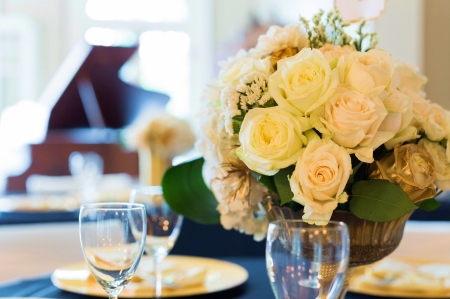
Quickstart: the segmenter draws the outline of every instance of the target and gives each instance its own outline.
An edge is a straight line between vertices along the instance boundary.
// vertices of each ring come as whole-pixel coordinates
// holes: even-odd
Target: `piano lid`
[[[122,81],[119,77],[119,70],[138,48],[136,47],[115,47],[95,46],[82,42],[75,47],[62,64],[38,101],[52,108],[48,124],[48,130],[57,129],[90,128],[110,128],[117,129],[131,124],[137,117],[140,112],[148,109],[153,111],[163,110],[169,99],[167,95],[143,89]]]

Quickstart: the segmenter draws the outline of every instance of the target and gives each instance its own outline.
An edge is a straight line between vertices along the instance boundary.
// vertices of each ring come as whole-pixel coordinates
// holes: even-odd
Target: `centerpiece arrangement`
[[[359,22],[355,34],[349,35],[347,26],[335,10],[326,14],[320,11],[310,22],[302,18],[298,25],[272,26],[265,35],[259,37],[257,45],[248,51],[241,51],[224,63],[217,79],[210,84],[204,94],[199,122],[198,149],[204,158],[173,167],[166,172],[162,182],[165,197],[174,210],[201,223],[221,223],[227,229],[235,229],[254,236],[258,240],[264,239],[269,221],[279,218],[299,217],[319,225],[331,219],[345,221],[349,227],[351,240],[350,265],[355,266],[374,262],[392,252],[401,240],[404,225],[410,214],[417,208],[432,210],[438,206],[435,196],[442,190],[450,190],[450,112],[427,99],[422,89],[427,80],[412,67],[403,63],[395,63],[388,53],[376,48],[376,34],[365,32],[365,21]],[[373,248],[372,252],[360,247],[368,243]]]

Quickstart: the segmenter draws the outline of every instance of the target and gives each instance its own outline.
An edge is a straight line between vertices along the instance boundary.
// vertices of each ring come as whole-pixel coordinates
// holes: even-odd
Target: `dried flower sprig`
[[[331,10],[324,18],[325,12],[321,9],[317,14],[313,16],[311,23],[305,17],[300,17],[300,20],[308,36],[311,48],[320,48],[326,44],[329,44],[342,46],[349,45],[354,47],[358,51],[367,51],[376,47],[377,41],[377,37],[376,33],[366,33],[362,31],[366,24],[366,21],[361,21],[356,32],[357,36],[354,38],[350,36],[345,32],[345,28],[350,26],[350,23],[344,22],[341,17],[339,11],[335,10]],[[368,45],[362,50],[363,43],[367,38]]]

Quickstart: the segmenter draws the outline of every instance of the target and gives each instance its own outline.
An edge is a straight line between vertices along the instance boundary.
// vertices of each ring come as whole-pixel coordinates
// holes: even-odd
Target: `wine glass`
[[[137,188],[132,190],[130,200],[132,202],[144,204],[146,208],[147,224],[147,235],[145,248],[145,252],[153,258],[153,262],[155,278],[155,298],[161,298],[162,284],[161,263],[173,247],[178,236],[181,228],[183,217],[174,212],[165,201],[163,196],[162,187],[158,186],[147,186]]]
[[[140,204],[122,203],[93,203],[81,205],[79,220],[79,229],[81,245],[84,257],[92,274],[96,280],[109,295],[109,299],[116,299],[119,294],[132,278],[143,253],[147,229],[144,205]]]
[[[325,225],[316,225],[300,220],[279,220],[269,223],[266,247],[266,264],[272,289],[278,299],[298,298],[311,299],[334,299],[338,297],[343,286],[348,265],[349,255],[349,235],[347,227],[343,222],[328,221]]]

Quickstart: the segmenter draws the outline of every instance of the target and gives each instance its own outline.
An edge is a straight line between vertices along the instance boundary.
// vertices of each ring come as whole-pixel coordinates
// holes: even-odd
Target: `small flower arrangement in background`
[[[172,165],[172,161],[175,157],[184,153],[193,148],[195,141],[195,136],[191,129],[190,124],[186,121],[175,117],[166,113],[144,119],[144,121],[140,120],[130,126],[125,132],[125,143],[128,148],[138,151],[139,157],[139,176],[140,184],[144,186],[160,186],[164,172]]]
[[[332,11],[327,14],[320,12],[310,22],[302,18],[299,25],[272,26],[266,34],[259,37],[257,45],[248,51],[241,51],[223,64],[218,78],[209,85],[203,97],[203,110],[199,116],[199,132],[197,146],[204,158],[168,170],[164,178],[163,186],[168,202],[179,212],[202,223],[213,223],[219,220],[226,229],[233,228],[260,238],[266,234],[267,221],[261,204],[268,196],[280,199],[274,203],[303,211],[303,219],[319,224],[328,221],[335,210],[346,210],[363,219],[379,222],[395,220],[419,208],[431,210],[439,204],[434,200],[437,190],[450,190],[450,112],[427,99],[422,87],[428,80],[414,68],[401,62],[396,64],[388,53],[376,48],[376,34],[364,32],[364,21],[360,23],[355,36],[348,35],[338,12]],[[172,190],[170,181],[181,173],[185,173],[186,189]],[[195,182],[196,190],[188,189]],[[202,187],[203,179],[208,189]]]

